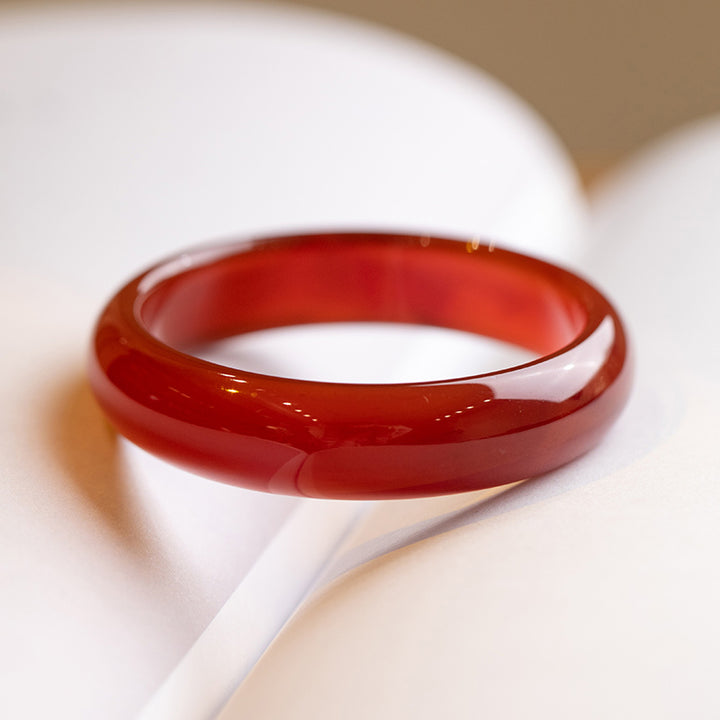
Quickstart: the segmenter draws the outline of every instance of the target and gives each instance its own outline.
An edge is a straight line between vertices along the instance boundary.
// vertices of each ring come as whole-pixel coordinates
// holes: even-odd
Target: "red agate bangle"
[[[106,414],[122,434],[153,453],[205,475],[251,489],[324,498],[396,498],[453,493],[499,485],[544,473],[572,460],[594,446],[618,415],[628,397],[631,373],[625,334],[617,312],[597,290],[574,274],[537,259],[482,244],[422,236],[368,233],[332,233],[263,239],[190,252],[158,264],[123,287],[102,312],[95,331],[90,362],[90,383]],[[186,354],[181,348],[255,330],[288,325],[333,321],[381,321],[441,326],[482,334],[526,347],[542,357],[511,369],[440,381],[374,385],[307,381],[264,375],[223,366]]]

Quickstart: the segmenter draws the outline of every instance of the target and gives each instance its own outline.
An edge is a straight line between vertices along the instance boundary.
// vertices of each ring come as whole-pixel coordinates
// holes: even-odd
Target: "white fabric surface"
[[[0,8],[0,283],[3,347],[0,357],[0,584],[3,588],[0,621],[0,716],[11,717],[125,718],[135,714],[170,673],[246,575],[263,560],[263,552],[298,502],[210,483],[167,466],[116,440],[90,397],[83,378],[84,357],[93,318],[112,289],[145,264],[184,246],[222,235],[327,226],[395,227],[486,236],[548,255],[572,255],[583,212],[573,172],[556,141],[530,110],[491,80],[426,47],[359,24],[275,5],[41,6],[34,9]],[[262,588],[269,596],[285,597],[282,571],[265,568],[278,584]],[[293,608],[290,596],[277,614],[276,625]]]

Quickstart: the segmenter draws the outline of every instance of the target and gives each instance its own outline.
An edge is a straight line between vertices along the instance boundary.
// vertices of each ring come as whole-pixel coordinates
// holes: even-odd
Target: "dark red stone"
[[[626,403],[631,378],[625,334],[616,312],[600,293],[577,276],[539,260],[472,242],[392,234],[338,233],[276,238],[193,251],[158,265],[127,284],[108,304],[97,323],[90,360],[90,381],[100,403],[118,430],[139,446],[201,474],[252,489],[325,498],[397,498],[459,492],[503,484],[546,472],[579,456],[597,443]],[[302,323],[334,321],[380,321],[437,325],[486,335],[529,348],[543,356],[518,368],[437,382],[375,385],[313,382],[261,375],[210,363],[182,352],[181,348],[259,329]]]

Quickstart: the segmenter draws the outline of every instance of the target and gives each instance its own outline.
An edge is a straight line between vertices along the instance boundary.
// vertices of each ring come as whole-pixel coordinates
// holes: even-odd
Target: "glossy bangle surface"
[[[433,237],[375,233],[323,233],[248,241],[188,252],[154,266],[124,286],[103,310],[95,329],[89,367],[91,385],[106,414],[121,433],[145,449],[203,475],[255,490],[327,498],[400,498],[460,492],[509,483],[549,471],[581,455],[597,443],[626,403],[631,375],[625,332],[616,311],[598,291],[574,274],[534,258],[480,244]],[[432,325],[473,332],[520,345],[541,355],[537,360],[496,372],[430,382],[376,385],[307,381],[259,374],[219,365],[187,354],[182,348],[264,328],[334,321],[378,321]]]

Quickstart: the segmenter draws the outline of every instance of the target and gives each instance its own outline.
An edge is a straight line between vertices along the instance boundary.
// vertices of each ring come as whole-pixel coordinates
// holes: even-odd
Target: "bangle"
[[[630,394],[631,372],[625,332],[616,311],[594,287],[573,274],[543,261],[483,244],[434,237],[380,233],[321,233],[241,242],[184,253],[155,266],[129,282],[111,300],[96,323],[88,375],[97,400],[118,431],[143,448],[202,475],[256,490],[313,497],[371,499],[439,495],[495,486],[542,474],[578,457],[597,443],[618,415]],[[182,348],[264,328],[334,321],[377,321],[442,326],[485,335],[528,348],[541,356],[531,362],[495,372],[430,382],[373,385],[288,379],[230,368],[189,355]]]

